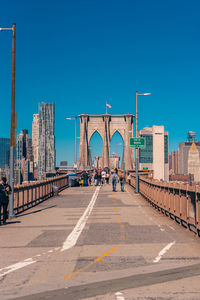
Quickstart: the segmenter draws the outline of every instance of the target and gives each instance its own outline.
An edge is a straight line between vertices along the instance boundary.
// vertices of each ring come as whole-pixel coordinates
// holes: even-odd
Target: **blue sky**
[[[16,22],[16,111],[18,116],[17,129],[18,134],[25,127],[31,132],[33,113],[38,113],[38,102],[55,102],[56,118],[56,144],[57,162],[64,160],[73,161],[74,137],[74,122],[65,120],[65,117],[72,117],[81,113],[96,114],[104,113],[106,100],[112,105],[111,114],[135,113],[135,92],[152,92],[151,96],[139,98],[139,130],[147,125],[164,125],[169,134],[169,145],[170,151],[178,148],[178,143],[186,140],[188,130],[196,131],[199,140],[199,117],[200,41],[199,37],[200,19],[200,1],[155,0],[127,1],[93,0],[75,1],[59,0],[55,1],[47,0],[14,0],[6,1],[0,0],[0,27],[9,27]],[[0,32],[0,99],[1,103],[0,118],[0,137],[9,137],[10,123],[11,73],[11,32]],[[116,142],[120,143],[120,139],[116,138]]]

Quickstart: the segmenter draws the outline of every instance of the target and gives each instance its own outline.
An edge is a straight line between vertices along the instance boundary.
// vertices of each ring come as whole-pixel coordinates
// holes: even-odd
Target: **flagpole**
[[[106,115],[107,113],[107,100],[106,102]]]

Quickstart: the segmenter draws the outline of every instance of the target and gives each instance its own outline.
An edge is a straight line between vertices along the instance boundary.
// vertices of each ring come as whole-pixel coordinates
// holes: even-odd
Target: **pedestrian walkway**
[[[0,276],[1,300],[10,299],[46,299],[58,300],[63,299],[116,299],[121,296],[125,299],[132,296],[136,297],[161,297],[176,296],[177,300],[185,292],[189,295],[195,293],[191,299],[198,299],[200,291],[198,283],[200,274],[199,241],[192,233],[187,232],[177,224],[152,208],[140,195],[136,195],[130,186],[125,185],[125,192],[121,192],[119,183],[116,192],[112,192],[111,185],[80,187],[66,189],[58,196],[48,200],[18,216],[7,225],[0,228]],[[170,273],[176,274],[177,277],[169,276]],[[39,298],[35,293],[41,293]],[[164,278],[163,282],[160,278]]]

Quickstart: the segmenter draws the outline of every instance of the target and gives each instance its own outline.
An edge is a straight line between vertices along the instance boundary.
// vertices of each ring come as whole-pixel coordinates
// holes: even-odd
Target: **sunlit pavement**
[[[5,226],[0,227],[1,242],[0,247],[1,300],[18,298],[23,299],[112,299],[200,299],[199,281],[200,277],[200,241],[192,233],[187,231],[170,219],[155,210],[139,195],[135,195],[131,187],[126,186],[126,192],[121,192],[118,184],[118,192],[112,192],[111,185],[106,185],[99,188],[93,186],[72,188],[67,189],[58,196],[48,200],[32,209],[28,210]]]

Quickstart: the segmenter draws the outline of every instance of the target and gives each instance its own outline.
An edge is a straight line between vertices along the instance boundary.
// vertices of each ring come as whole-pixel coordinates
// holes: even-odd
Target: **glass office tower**
[[[8,138],[0,138],[0,168],[3,169],[4,169],[6,165],[9,165],[10,148],[10,139]]]

